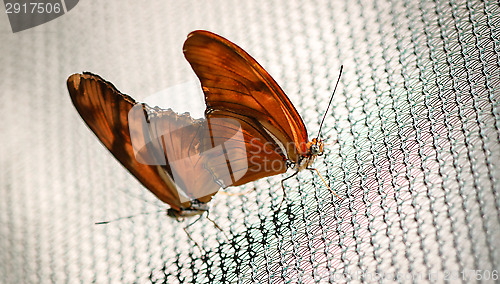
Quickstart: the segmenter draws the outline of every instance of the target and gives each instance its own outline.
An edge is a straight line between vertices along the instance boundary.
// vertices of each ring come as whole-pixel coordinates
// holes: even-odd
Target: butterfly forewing
[[[198,179],[193,179],[193,170],[198,168],[196,158],[199,154],[196,147],[177,148],[165,150],[160,142],[169,140],[165,145],[180,137],[180,143],[196,135],[200,122],[193,121],[188,115],[180,116],[171,111],[156,110],[156,115],[147,114],[152,108],[138,104],[130,97],[120,92],[110,83],[98,76],[90,73],[74,74],[68,78],[67,85],[73,104],[85,122],[117,160],[126,168],[147,188],[161,200],[167,203],[176,211],[191,206],[179,194],[176,182],[186,191],[197,186],[192,184],[186,185],[187,181],[195,181],[206,186],[200,189],[212,192],[201,202],[208,202],[210,198],[218,188],[209,174],[203,175],[197,172]],[[178,173],[178,180],[174,181],[174,176],[166,155],[167,152],[172,154],[171,160],[180,160],[194,156],[190,161],[193,165],[185,166],[179,165],[176,169]],[[133,147],[131,133],[129,129],[133,129],[132,135],[137,142],[138,137],[143,137],[145,147]],[[141,115],[147,116],[148,121],[147,125],[142,124]],[[130,120],[133,127],[129,127],[129,114],[137,119]],[[169,133],[175,134],[170,138]],[[172,132],[169,128],[174,128]]]
[[[221,110],[244,115],[249,118],[248,123],[253,123],[253,126],[269,133],[284,146],[288,159],[297,162],[300,155],[306,154],[307,150],[306,145],[308,141],[307,132],[302,119],[286,95],[270,75],[249,55],[241,48],[224,38],[206,31],[194,31],[188,35],[183,48],[185,56],[200,80],[205,96],[208,113],[212,110]]]

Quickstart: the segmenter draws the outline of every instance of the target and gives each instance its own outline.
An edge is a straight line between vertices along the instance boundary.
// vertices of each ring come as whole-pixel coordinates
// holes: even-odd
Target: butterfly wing
[[[176,183],[185,188],[186,172],[181,172],[180,177],[174,182],[172,170],[169,165],[168,158],[173,161],[192,158],[187,171],[194,169],[189,167],[193,165],[200,159],[195,144],[200,142],[196,140],[192,147],[181,151],[178,147],[169,151],[170,157],[162,156],[165,150],[159,142],[158,137],[167,137],[177,142],[179,135],[189,139],[195,136],[201,122],[194,121],[187,115],[180,116],[171,111],[164,111],[158,110],[154,119],[148,119],[148,124],[141,123],[141,118],[148,115],[151,110],[145,105],[137,105],[134,99],[118,91],[114,86],[97,75],[89,73],[71,75],[66,82],[73,104],[85,122],[104,145],[127,170],[131,173],[147,188],[161,200],[169,204],[173,209],[177,210],[190,207],[189,202],[182,202]],[[129,128],[133,130],[132,135],[137,140],[142,138],[144,147],[134,148]],[[209,191],[218,186],[210,183],[213,177],[201,176],[201,182],[206,182],[210,187]],[[202,202],[208,202],[212,195],[208,195]],[[135,118],[131,122],[129,126],[129,118]],[[176,131],[169,131],[172,127]],[[137,161],[136,157],[143,162]],[[135,111],[131,112],[134,107]]]
[[[216,110],[206,114],[209,127],[209,139],[204,139],[204,149],[212,149],[223,146],[223,151],[205,151],[207,168],[211,169],[213,175],[224,182],[228,186],[237,186],[262,178],[286,172],[287,168],[285,155],[279,151],[281,148],[277,145],[266,131],[259,127],[256,127],[256,123],[245,116],[221,110]]]
[[[171,110],[164,110],[156,108],[151,112],[150,110],[147,117],[148,123],[143,125],[144,132],[150,133],[151,142],[149,147],[147,146],[143,147],[149,156],[152,154],[156,155],[155,160],[159,158],[165,160],[158,162],[167,173],[169,177],[173,178],[177,187],[176,191],[181,193],[179,197],[181,202],[186,202],[196,199],[203,203],[209,202],[214,194],[216,194],[220,187],[211,172],[207,170],[206,160],[207,158],[202,148],[201,143],[208,134],[207,127],[207,123],[205,119],[192,119],[188,113],[179,115]],[[212,149],[207,149],[211,152],[217,152]],[[142,129],[138,127],[135,129]]]
[[[206,113],[213,111],[223,111],[244,117],[245,123],[251,124],[253,128],[258,128],[261,133],[265,132],[271,137],[273,142],[284,148],[282,152],[286,152],[288,159],[297,162],[300,156],[307,153],[306,143],[308,142],[307,131],[299,114],[289,99],[270,75],[248,54],[242,49],[228,40],[215,34],[205,31],[194,31],[188,35],[183,48],[185,56],[200,80],[205,96],[207,107]]]

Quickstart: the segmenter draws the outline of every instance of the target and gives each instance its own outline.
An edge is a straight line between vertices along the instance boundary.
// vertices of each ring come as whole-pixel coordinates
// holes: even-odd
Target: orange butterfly
[[[110,83],[93,73],[74,74],[68,78],[67,85],[73,104],[83,119],[106,147],[141,183],[161,200],[172,207],[167,211],[170,216],[180,217],[202,214],[208,210],[208,203],[221,187],[238,186],[265,177],[283,173],[289,168],[296,169],[295,173],[281,182],[310,167],[316,156],[323,154],[323,142],[317,137],[309,141],[306,128],[299,114],[287,96],[270,75],[247,53],[229,40],[207,31],[194,31],[188,35],[183,47],[184,55],[200,80],[206,102],[205,119],[193,119],[187,113],[180,115],[172,111],[137,103],[134,99],[120,92]]]

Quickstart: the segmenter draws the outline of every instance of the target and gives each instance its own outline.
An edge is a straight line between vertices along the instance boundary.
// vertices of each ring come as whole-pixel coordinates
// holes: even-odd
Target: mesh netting
[[[0,167],[0,283],[55,282],[129,282],[182,283],[186,282],[295,283],[358,281],[442,282],[447,279],[468,282],[481,278],[492,281],[500,265],[500,37],[500,5],[498,1],[182,1],[82,1],[68,14],[35,28],[12,34],[6,15],[2,17],[0,85],[2,89]],[[263,179],[228,191],[248,193],[240,196],[217,194],[209,215],[223,229],[223,233],[204,217],[187,229],[205,251],[198,250],[182,230],[195,219],[179,222],[155,211],[166,207],[129,175],[86,128],[70,101],[64,82],[74,72],[91,71],[114,83],[122,91],[140,100],[150,95],[196,79],[182,55],[182,44],[189,31],[206,28],[231,40],[255,57],[285,90],[303,118],[311,137],[315,135],[342,63],[345,70],[325,123],[326,152],[314,165],[342,200],[333,196],[318,176],[305,171],[286,181],[286,198],[280,211],[275,211],[283,196],[279,182],[287,175]],[[202,98],[179,92],[168,106],[177,111],[204,112]],[[98,226],[93,223],[131,215],[135,217]]]

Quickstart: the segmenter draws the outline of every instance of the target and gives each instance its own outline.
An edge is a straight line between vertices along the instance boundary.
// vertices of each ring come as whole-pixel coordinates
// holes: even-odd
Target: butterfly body
[[[135,100],[119,91],[110,83],[93,73],[74,74],[68,78],[67,85],[73,104],[89,127],[116,159],[147,188],[161,200],[171,206],[167,215],[174,217],[187,217],[201,214],[208,211],[208,203],[220,187],[237,186],[265,177],[284,173],[290,168],[298,171],[310,168],[316,156],[323,154],[323,142],[316,137],[309,142],[303,121],[292,103],[272,77],[245,51],[227,39],[206,31],[194,31],[188,35],[183,48],[185,57],[200,80],[207,108],[204,119],[193,119],[187,114],[180,115],[169,109],[152,108]]]

